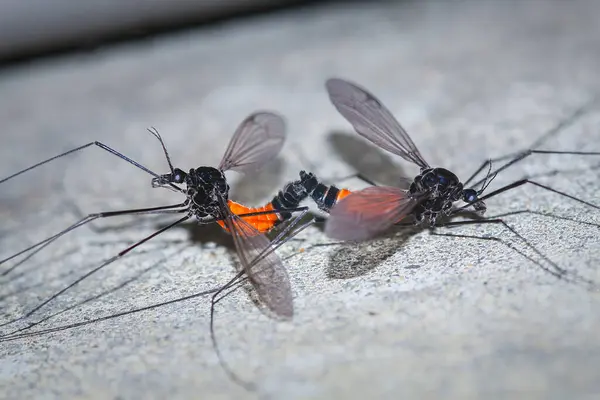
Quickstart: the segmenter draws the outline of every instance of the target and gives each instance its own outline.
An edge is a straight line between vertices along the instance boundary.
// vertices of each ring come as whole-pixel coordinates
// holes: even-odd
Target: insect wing
[[[268,112],[257,112],[247,117],[240,125],[235,132],[221,161],[218,168],[223,171],[228,170],[233,170],[239,172],[246,172],[259,169],[265,164],[274,158],[280,151],[283,146],[285,139],[285,123],[282,117],[276,114]]]
[[[227,216],[224,221],[231,234],[243,268],[262,302],[273,312],[279,316],[289,318],[293,317],[293,303],[291,286],[287,272],[281,260],[275,252],[269,239],[241,218],[230,212],[222,200],[223,210]]]
[[[373,95],[363,88],[344,80],[338,79],[330,79],[325,83],[331,101],[337,109],[353,126],[359,134],[378,146],[415,164],[422,168],[429,167],[412,140],[388,109]]]
[[[343,199],[334,206],[327,221],[325,232],[329,237],[340,240],[359,241],[371,238],[384,231],[402,219],[411,212],[413,208],[418,202],[415,198],[409,196],[407,192],[399,188],[376,186],[354,192]]]

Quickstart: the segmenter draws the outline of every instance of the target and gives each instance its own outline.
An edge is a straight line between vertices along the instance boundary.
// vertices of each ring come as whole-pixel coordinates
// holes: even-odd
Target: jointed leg
[[[34,165],[24,169],[5,178],[0,180],[0,184],[5,182],[13,178],[38,167],[48,163],[54,160],[82,150],[91,146],[97,146],[142,170],[155,177],[158,177],[159,175],[121,153],[102,143],[98,141],[94,141],[83,145],[60,154],[40,162]]]
[[[596,209],[600,209],[600,207],[596,205],[563,192],[552,188],[549,186],[527,179],[523,179],[500,188],[486,195],[479,198],[475,202],[468,203],[461,207],[456,209],[456,211],[462,210],[478,202],[483,201],[512,189],[528,183],[539,187],[576,201]]]
[[[42,318],[34,322],[30,322],[27,326],[15,330],[0,337],[0,339],[5,337],[12,336],[16,334],[30,329],[51,319],[68,311],[76,308],[105,296],[106,295],[121,289],[139,278],[143,274],[147,272],[153,268],[157,265],[163,261],[159,261],[153,266],[145,269],[141,274],[122,283],[117,286],[98,294],[91,296],[80,302],[76,303],[61,310],[53,313]]]
[[[213,295],[211,299],[210,318],[210,330],[211,340],[219,361],[223,369],[232,380],[249,390],[254,390],[254,385],[239,378],[235,372],[230,369],[223,359],[218,346],[214,329],[214,319],[215,307],[218,302],[235,290],[244,282],[248,279],[246,270],[243,270],[238,273],[228,282],[216,292]],[[294,228],[302,218],[306,214],[308,210],[304,210],[301,214],[290,220],[288,224],[277,236],[272,242],[272,246],[263,253],[258,255],[252,262],[253,266],[257,265],[260,261],[269,254],[277,249],[290,238],[296,235],[314,222],[312,220],[306,223],[301,225],[295,229]]]
[[[567,276],[568,271],[558,265],[542,253],[523,236],[501,218],[497,218],[493,219],[470,220],[460,221],[451,221],[438,225],[434,228],[470,225],[481,224],[495,224],[503,227],[514,235],[524,244],[541,258],[549,264],[552,268],[546,267],[538,263],[538,264],[544,271],[549,273],[557,278],[564,280],[571,283],[583,283],[590,290],[598,290],[598,285],[593,281],[577,276],[571,278]],[[494,240],[501,241],[505,245],[512,248],[510,245],[498,238],[488,240]]]
[[[5,323],[0,324],[0,327],[2,327],[27,318],[32,315],[48,303],[89,277],[108,265],[124,256],[132,250],[163,232],[181,223],[190,218],[191,216],[187,215],[182,218],[163,228],[155,232],[120,252],[116,255],[107,260],[99,266],[86,273],[75,281],[59,291],[46,300],[41,303],[33,309],[22,316]]]
[[[4,259],[0,260],[1,265],[27,252],[32,251],[31,253],[11,267],[1,273],[1,275],[6,275],[25,262],[44,248],[62,236],[90,222],[100,218],[106,218],[125,215],[154,214],[179,213],[188,212],[188,201],[173,205],[139,209],[124,210],[104,212],[90,214],[65,229],[10,256]]]
[[[600,155],[600,152],[557,151],[538,150],[537,148],[549,137],[558,133],[571,125],[582,116],[586,114],[595,104],[596,98],[579,108],[570,116],[558,124],[552,129],[539,138],[526,150],[486,160],[480,166],[471,176],[468,180],[464,182],[465,187],[482,171],[490,166],[494,163],[502,161],[509,160],[508,162],[489,174],[484,178],[475,183],[470,187],[476,187],[488,179],[489,176],[493,176],[529,156],[532,154],[560,154],[583,155]]]
[[[41,330],[13,335],[7,335],[0,337],[0,342],[14,340],[56,332],[66,330],[100,322],[103,321],[153,309],[183,301],[185,301],[213,293],[222,287],[215,288],[190,295],[147,306],[110,315],[93,319],[65,325]]]

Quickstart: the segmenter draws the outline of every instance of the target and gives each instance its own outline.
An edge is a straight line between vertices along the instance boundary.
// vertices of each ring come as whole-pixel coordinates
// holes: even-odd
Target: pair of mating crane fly
[[[314,174],[301,171],[300,179],[289,183],[264,207],[250,208],[229,199],[225,171],[247,172],[258,169],[276,156],[282,148],[285,137],[285,126],[282,117],[268,112],[258,112],[247,117],[237,129],[218,167],[200,167],[186,172],[173,166],[163,140],[155,129],[150,131],[161,144],[170,172],[160,175],[100,142],[92,142],[33,165],[0,181],[4,182],[59,158],[95,145],[152,175],[152,186],[165,188],[184,194],[185,201],[173,205],[90,214],[62,231],[0,261],[0,266],[22,255],[24,257],[2,273],[7,274],[60,237],[96,219],[135,214],[184,214],[181,218],[133,244],[43,302],[23,316],[3,324],[3,326],[27,318],[51,301],[89,276],[170,228],[192,218],[203,224],[216,222],[232,236],[242,267],[237,275],[213,294],[211,305],[211,321],[217,296],[248,279],[255,289],[261,302],[272,312],[281,317],[291,317],[293,313],[291,288],[286,270],[274,250],[315,221],[301,222],[308,209],[299,204],[309,196],[322,211],[329,214],[324,231],[329,237],[340,240],[361,241],[374,237],[395,225],[437,227],[485,223],[502,224],[554,267],[546,270],[566,280],[566,271],[550,261],[500,218],[482,218],[486,210],[485,200],[528,183],[598,209],[596,205],[528,179],[519,180],[487,194],[483,194],[497,174],[532,154],[600,155],[600,152],[556,151],[530,149],[513,155],[485,161],[463,184],[455,174],[444,168],[432,168],[425,160],[409,136],[384,105],[364,88],[340,79],[329,79],[326,86],[331,102],[359,134],[381,148],[417,165],[421,172],[411,181],[408,189],[375,185],[356,192],[325,185]],[[449,217],[474,211],[480,218],[451,222]],[[34,323],[0,338],[6,340],[27,336],[21,332],[38,323]],[[281,228],[272,241],[265,234],[277,226]],[[508,161],[492,172],[492,161]],[[485,176],[468,187],[486,168]],[[459,207],[453,205],[460,201],[465,203]]]

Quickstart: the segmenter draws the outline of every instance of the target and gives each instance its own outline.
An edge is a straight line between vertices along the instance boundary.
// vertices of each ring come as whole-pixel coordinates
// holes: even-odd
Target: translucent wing
[[[347,81],[339,79],[330,79],[325,83],[331,101],[337,109],[353,126],[358,133],[378,146],[409,161],[414,163],[423,169],[429,166],[407,133],[384,105],[367,90]]]
[[[260,299],[266,307],[279,316],[289,318],[293,317],[293,302],[291,286],[287,272],[282,262],[272,248],[270,240],[241,218],[230,212],[223,199],[222,210],[227,217],[223,220],[232,235],[237,252],[244,270]]]
[[[258,169],[271,160],[280,152],[285,140],[285,124],[283,118],[276,114],[268,112],[256,112],[247,117],[240,125],[235,132],[221,161],[218,168],[223,171],[228,170],[232,170],[240,172],[246,172]]]
[[[406,191],[393,187],[374,186],[353,193],[344,198],[337,204],[332,209],[325,228],[325,232],[329,237],[340,240],[362,241],[371,238],[384,231],[409,214],[418,202],[414,197],[410,197]]]

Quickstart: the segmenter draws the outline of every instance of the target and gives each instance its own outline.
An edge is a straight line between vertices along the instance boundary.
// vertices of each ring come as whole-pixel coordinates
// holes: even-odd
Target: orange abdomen
[[[262,233],[270,231],[280,220],[278,214],[275,212],[265,214],[242,217],[241,218],[258,231]],[[248,207],[230,200],[228,202],[231,212],[236,215],[240,215],[258,212],[271,211],[275,211],[271,203],[269,203],[264,207],[252,208]],[[229,231],[224,222],[225,221],[216,221],[224,230]]]
[[[349,191],[351,190],[343,189],[339,189],[338,195],[337,195],[336,199],[336,203],[338,202],[353,192]]]

